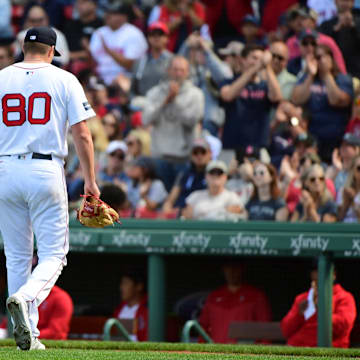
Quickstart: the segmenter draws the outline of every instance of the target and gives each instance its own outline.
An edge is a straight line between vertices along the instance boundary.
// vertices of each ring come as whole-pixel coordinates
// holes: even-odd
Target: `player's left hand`
[[[101,196],[100,195],[100,191],[96,183],[95,182],[89,183],[85,182],[84,189],[84,194],[88,194],[93,195],[97,197]]]

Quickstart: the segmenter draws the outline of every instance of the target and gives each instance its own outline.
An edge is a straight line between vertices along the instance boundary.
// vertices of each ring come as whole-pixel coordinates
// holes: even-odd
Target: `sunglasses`
[[[325,178],[323,177],[311,177],[310,179],[309,177],[309,181],[312,183],[315,183],[316,180],[318,180],[322,182],[324,182]]]
[[[307,46],[311,46],[315,47],[316,46],[316,42],[314,41],[303,41],[302,44],[305,48]]]
[[[151,31],[149,34],[148,32],[148,36],[160,37],[161,36],[166,36],[166,35],[163,31],[159,30],[155,30]]]
[[[196,156],[197,155],[204,155],[206,154],[206,150],[202,149],[198,149],[193,151],[192,150],[192,154]]]
[[[216,176],[220,176],[224,174],[224,172],[220,169],[213,169],[207,173],[211,174],[209,175]]]
[[[112,152],[114,153],[110,153],[111,158],[112,157],[115,157],[120,160],[124,160],[125,158],[125,154],[117,152]]]
[[[274,53],[272,53],[272,56],[273,58],[279,60],[277,61],[282,61],[286,60],[284,56]]]
[[[136,143],[133,141],[129,141],[125,144],[127,144],[127,146],[132,146]]]

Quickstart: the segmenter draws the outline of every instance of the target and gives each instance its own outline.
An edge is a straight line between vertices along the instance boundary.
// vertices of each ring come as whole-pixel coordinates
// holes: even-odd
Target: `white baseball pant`
[[[30,323],[34,337],[39,337],[38,322],[38,306],[45,300],[66,264],[66,256],[69,247],[68,240],[68,209],[66,185],[62,160],[56,157],[51,160],[39,159],[32,159],[32,153],[22,155],[0,156],[0,229],[4,242],[7,270],[9,295],[17,294],[21,295],[28,305]],[[33,232],[35,235],[37,244],[38,264],[31,273],[33,253]]]

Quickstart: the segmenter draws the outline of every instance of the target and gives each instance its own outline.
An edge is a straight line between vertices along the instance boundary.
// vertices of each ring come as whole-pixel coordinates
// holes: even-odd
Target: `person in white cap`
[[[112,140],[109,144],[106,150],[107,158],[107,164],[105,168],[98,173],[98,179],[100,183],[114,183],[122,187],[130,181],[124,170],[125,164],[125,160],[128,148],[125,142],[120,140]]]
[[[216,220],[234,220],[239,219],[244,211],[243,205],[238,195],[234,192],[227,190],[225,186],[227,179],[228,168],[224,162],[219,160],[213,160],[206,166],[206,175],[207,189],[192,192],[185,200],[186,206],[182,213],[182,216],[187,219]]]

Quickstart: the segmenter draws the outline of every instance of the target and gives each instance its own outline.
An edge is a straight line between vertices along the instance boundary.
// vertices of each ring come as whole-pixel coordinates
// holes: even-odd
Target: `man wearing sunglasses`
[[[287,47],[285,43],[281,41],[273,41],[270,46],[270,50],[272,57],[271,65],[273,69],[280,86],[281,91],[283,98],[287,100],[290,99],[292,91],[295,85],[297,80],[295,76],[287,71],[288,55],[288,51]]]
[[[206,167],[206,177],[207,189],[193,192],[185,199],[186,205],[182,213],[183,217],[187,219],[212,220],[222,220],[237,219],[245,213],[244,210],[243,205],[239,197],[235,192],[225,189],[225,185],[227,181],[228,168],[224,162],[219,160],[212,160]]]
[[[124,141],[115,140],[110,142],[106,150],[107,157],[106,161],[107,161],[106,167],[101,171],[99,172],[98,177],[100,183],[113,183],[119,186],[123,186],[131,181],[124,171],[125,158],[128,150],[127,146]]]

